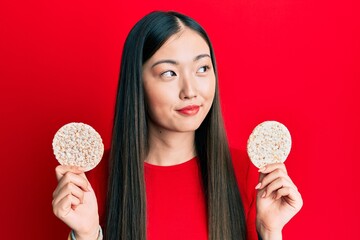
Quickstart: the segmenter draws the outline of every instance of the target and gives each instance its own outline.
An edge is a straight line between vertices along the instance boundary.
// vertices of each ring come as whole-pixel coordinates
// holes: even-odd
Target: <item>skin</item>
[[[170,37],[165,43],[143,66],[143,77],[146,99],[148,106],[149,146],[149,152],[145,161],[155,165],[168,166],[182,163],[193,158],[196,154],[194,144],[195,131],[200,125],[209,111],[214,97],[216,80],[210,56],[210,50],[205,41],[196,32],[183,26],[180,32]],[[254,188],[258,189],[257,196],[257,213],[256,226],[258,231],[264,240],[277,240],[282,239],[281,231],[286,223],[299,211],[303,204],[300,193],[288,175],[284,164],[271,164],[260,170],[259,184]],[[97,208],[96,197],[82,169],[74,167],[58,166],[55,171],[59,183],[53,194],[53,206],[54,214],[67,224],[75,232],[77,239],[96,239],[98,232],[99,218]],[[196,114],[183,114],[178,110],[190,105],[196,105],[200,107]]]
[[[195,32],[185,27],[183,30],[169,38],[167,42],[143,65],[143,76],[144,86],[149,113],[148,121],[150,150],[146,161],[152,164],[161,165],[172,165],[181,163],[190,159],[196,155],[195,151],[194,142],[195,131],[200,125],[205,118],[211,107],[215,92],[215,84],[216,80],[210,55],[210,49],[204,40]],[[190,105],[195,105],[199,106],[199,111],[194,115],[185,115],[178,111],[178,110]]]
[[[303,202],[302,198],[296,186],[288,175],[285,165],[282,163],[278,163],[274,164],[270,164],[260,170],[259,182],[255,189],[258,189],[256,206],[257,210],[256,224],[257,230],[264,240],[282,240],[282,229],[291,218],[298,213],[301,208],[302,208]]]
[[[58,183],[57,187],[53,193],[53,198],[52,205],[54,214],[71,228],[75,233],[76,240],[97,239],[98,233],[99,219],[97,202],[95,194],[89,182],[86,177],[83,169],[78,167],[64,166],[58,165],[55,170]]]

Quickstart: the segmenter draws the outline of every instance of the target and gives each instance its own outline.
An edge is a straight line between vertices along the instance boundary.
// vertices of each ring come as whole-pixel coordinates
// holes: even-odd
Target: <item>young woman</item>
[[[263,239],[281,239],[283,226],[302,208],[302,199],[296,187],[287,174],[284,164],[271,164],[260,170],[260,182],[250,183],[251,169],[248,161],[244,160],[235,152],[230,153],[221,113],[214,53],[209,39],[202,27],[191,18],[175,12],[154,12],[147,15],[136,24],[127,37],[123,51],[112,138],[110,172],[107,201],[107,217],[105,229],[105,239],[155,240],[170,239],[192,239],[233,240],[258,239],[258,235]],[[53,197],[53,212],[72,229],[73,239],[96,239],[100,237],[98,208],[95,194],[82,170],[76,167],[58,166],[55,171],[59,182]]]

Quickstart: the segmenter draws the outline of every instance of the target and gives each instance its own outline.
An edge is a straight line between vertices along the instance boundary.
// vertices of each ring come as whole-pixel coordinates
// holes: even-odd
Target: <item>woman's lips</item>
[[[192,116],[197,114],[200,108],[200,106],[196,105],[191,105],[187,106],[183,108],[176,110],[180,113],[184,115],[191,116]]]

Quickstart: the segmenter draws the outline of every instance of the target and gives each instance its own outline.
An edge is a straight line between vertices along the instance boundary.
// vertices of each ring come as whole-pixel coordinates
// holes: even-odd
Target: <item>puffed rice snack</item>
[[[261,168],[268,164],[273,163],[283,163],[289,155],[291,148],[292,141],[291,140],[291,136],[289,130],[282,124],[276,121],[266,121],[256,126],[249,138],[247,144],[247,151],[251,161],[256,167]]]
[[[74,166],[81,167],[88,171],[96,167],[101,160],[104,152],[104,146],[100,135],[95,129],[88,125],[83,123],[74,123],[69,123],[61,127],[56,133],[53,139],[52,145],[54,154],[56,158],[61,165]]]

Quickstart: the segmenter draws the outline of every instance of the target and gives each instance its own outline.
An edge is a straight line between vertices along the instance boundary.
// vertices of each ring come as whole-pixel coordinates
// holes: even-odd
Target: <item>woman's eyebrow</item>
[[[211,58],[209,54],[201,54],[199,55],[194,58],[194,62],[197,61],[202,58],[207,57]]]
[[[154,63],[151,67],[152,68],[153,68],[157,65],[164,63],[166,63],[174,65],[178,65],[178,62],[177,62],[173,60],[167,59],[163,59],[165,60],[161,60]]]
[[[153,68],[157,65],[161,64],[166,63],[174,65],[178,65],[179,63],[177,61],[169,59],[163,59],[165,60],[160,60],[154,63],[151,67],[152,68]],[[194,61],[194,62],[199,60],[205,57],[207,57],[211,58],[209,54],[201,54],[197,56],[196,56],[193,61]]]

